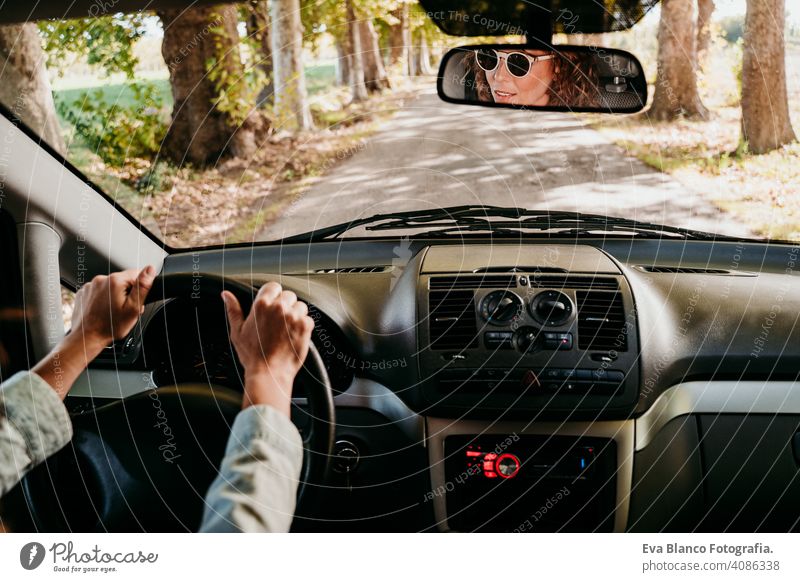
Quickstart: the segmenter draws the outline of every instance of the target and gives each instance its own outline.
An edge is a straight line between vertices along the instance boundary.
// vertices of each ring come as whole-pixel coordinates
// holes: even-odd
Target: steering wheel
[[[229,388],[204,384],[183,384],[161,387],[121,399],[72,416],[74,436],[71,442],[24,478],[22,485],[35,525],[39,531],[196,531],[200,525],[208,487],[217,475],[234,419],[241,409],[242,394]],[[308,404],[306,429],[303,440],[304,456],[298,492],[297,514],[309,512],[319,487],[327,481],[335,434],[335,415],[331,386],[322,359],[312,343],[308,355],[296,380],[305,390]],[[256,294],[251,286],[212,275],[182,274],[157,277],[146,302],[177,298],[194,301],[204,298],[218,298],[223,289],[230,291],[238,298],[246,315]]]

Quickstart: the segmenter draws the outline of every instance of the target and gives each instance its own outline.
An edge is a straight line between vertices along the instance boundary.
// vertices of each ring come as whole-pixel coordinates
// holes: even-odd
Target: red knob
[[[506,479],[510,479],[516,475],[520,469],[521,463],[518,457],[509,453],[504,453],[495,459],[495,469],[499,477]]]

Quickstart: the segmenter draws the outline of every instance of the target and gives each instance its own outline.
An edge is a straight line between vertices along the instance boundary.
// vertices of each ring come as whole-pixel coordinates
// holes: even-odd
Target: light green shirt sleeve
[[[0,496],[4,495],[20,481],[29,470],[63,447],[71,440],[73,432],[71,420],[64,404],[51,386],[34,372],[18,372],[0,385]]]
[[[200,532],[288,532],[292,523],[303,456],[303,444],[299,432],[289,418],[269,405],[254,405],[240,412],[235,419],[219,473],[206,495],[206,504]]]

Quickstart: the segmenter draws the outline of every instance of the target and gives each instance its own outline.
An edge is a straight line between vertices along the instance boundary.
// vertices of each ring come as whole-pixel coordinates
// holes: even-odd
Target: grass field
[[[85,93],[99,91],[107,104],[127,107],[136,105],[136,95],[131,87],[132,83],[128,81],[111,78],[98,78],[85,77],[66,80],[54,84],[54,98],[57,105],[62,104],[72,105],[83,98]],[[329,89],[335,82],[335,65],[332,61],[316,63],[305,68],[307,88],[309,95],[313,97]],[[148,84],[155,88],[159,106],[167,111],[171,110],[172,104],[172,97],[169,80],[164,74],[156,74],[144,76],[136,81]]]

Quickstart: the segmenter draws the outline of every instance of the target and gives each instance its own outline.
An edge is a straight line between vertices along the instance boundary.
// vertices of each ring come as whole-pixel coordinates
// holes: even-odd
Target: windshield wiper
[[[334,239],[349,231],[363,226],[367,231],[379,231],[417,229],[424,228],[425,232],[414,234],[415,238],[451,236],[461,233],[487,232],[495,236],[523,235],[527,232],[535,231],[564,236],[589,236],[604,233],[628,233],[638,237],[655,238],[667,237],[700,240],[732,240],[733,237],[689,229],[602,215],[560,211],[535,210],[513,207],[500,207],[488,205],[467,205],[425,210],[379,214],[284,238],[283,243],[313,242]]]

